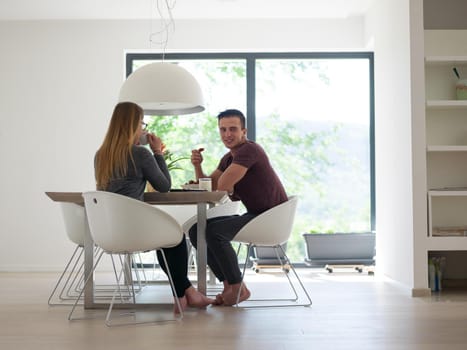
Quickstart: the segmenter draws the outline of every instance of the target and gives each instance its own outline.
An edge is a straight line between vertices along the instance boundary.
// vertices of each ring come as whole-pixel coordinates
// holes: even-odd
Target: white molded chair
[[[124,256],[123,261],[128,262],[127,256],[135,253],[153,250],[160,250],[168,270],[168,279],[174,295],[175,290],[171,274],[162,249],[176,246],[182,240],[183,234],[180,224],[171,216],[165,212],[148,204],[126,196],[102,191],[92,191],[83,193],[90,232],[96,246],[100,247],[102,251],[97,258],[93,267],[95,271],[104,252],[110,254],[113,263],[113,255]],[[110,318],[117,293],[123,301],[120,287],[121,276],[129,270],[130,266],[122,266],[121,272],[117,274],[115,264],[113,264],[117,282],[116,288],[106,316],[106,326],[112,326]],[[177,316],[167,319],[150,322],[171,321],[183,318],[183,311]],[[124,324],[148,323],[148,321],[135,321]],[[76,302],[69,315],[69,320],[72,320],[72,315],[76,306]],[[181,309],[178,298],[174,298],[180,311]],[[133,294],[132,302],[137,303]],[[87,283],[92,273],[85,282]]]
[[[234,238],[234,241],[246,244],[248,249],[242,275],[242,284],[247,264],[247,260],[253,247],[274,247],[277,258],[293,292],[294,297],[286,299],[266,299],[258,300],[250,299],[243,302],[241,307],[268,307],[291,306],[310,306],[312,303],[311,299],[282,246],[283,244],[287,242],[291,234],[298,200],[296,196],[290,196],[289,200],[264,212],[253,219],[242,228]],[[289,267],[302,291],[307,300],[305,303],[298,303],[299,296],[293,282],[288,273]],[[289,301],[289,303],[261,305],[243,306],[250,301]],[[239,307],[238,301],[240,296],[241,288],[237,297],[237,302],[236,306]]]

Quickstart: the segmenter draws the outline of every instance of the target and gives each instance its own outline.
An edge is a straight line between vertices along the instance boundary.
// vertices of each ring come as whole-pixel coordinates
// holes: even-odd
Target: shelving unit
[[[453,32],[433,31],[425,31],[425,77],[426,107],[425,112],[426,120],[426,161],[428,220],[428,230],[425,248],[427,256],[452,255],[467,257],[467,100],[456,100],[456,84],[458,79],[453,70],[455,66],[461,77],[467,79],[467,30]],[[452,268],[457,272],[449,274],[455,278],[467,279],[465,272],[459,275],[457,271],[460,264],[466,264],[465,260],[460,261],[450,259],[448,268]],[[462,43],[457,42],[461,38]]]

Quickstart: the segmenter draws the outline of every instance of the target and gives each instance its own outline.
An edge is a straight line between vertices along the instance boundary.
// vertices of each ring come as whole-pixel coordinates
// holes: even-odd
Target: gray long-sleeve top
[[[143,200],[144,192],[148,181],[155,190],[159,192],[169,192],[171,185],[171,178],[165,161],[163,155],[152,155],[148,149],[142,146],[133,145],[132,152],[136,168],[136,170],[131,160],[129,160],[127,174],[125,178],[112,179],[108,186],[107,191],[124,195],[137,199]]]

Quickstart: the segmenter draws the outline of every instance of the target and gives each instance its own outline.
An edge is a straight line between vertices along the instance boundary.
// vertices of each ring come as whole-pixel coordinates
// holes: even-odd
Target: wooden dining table
[[[197,205],[197,253],[196,257],[197,265],[197,289],[206,296],[207,275],[207,252],[205,235],[206,233],[207,208],[216,205],[221,204],[228,200],[227,192],[223,191],[175,191],[166,193],[156,192],[146,192],[144,195],[144,201],[149,204],[154,205]],[[94,255],[94,242],[90,233],[86,215],[85,216],[85,227],[86,229],[84,243],[84,269],[85,279],[93,273]],[[73,203],[84,206],[84,199],[81,192],[46,192],[46,195],[55,202],[66,202]],[[94,296],[94,276],[91,277],[85,287],[84,294],[84,307],[89,309],[102,307],[102,303],[96,303]]]

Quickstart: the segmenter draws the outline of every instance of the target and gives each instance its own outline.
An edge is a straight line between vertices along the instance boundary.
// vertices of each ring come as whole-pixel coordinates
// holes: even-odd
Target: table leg
[[[197,271],[197,281],[198,283],[197,288],[202,294],[206,295],[206,280],[207,282],[206,274],[207,258],[206,235],[206,229],[207,207],[206,203],[198,203],[197,206]]]
[[[84,280],[86,281],[92,272],[94,261],[94,242],[91,236],[90,232],[86,212],[85,215],[85,225],[84,248]],[[87,283],[84,287],[84,308],[92,308],[94,305],[94,276],[92,275]]]

